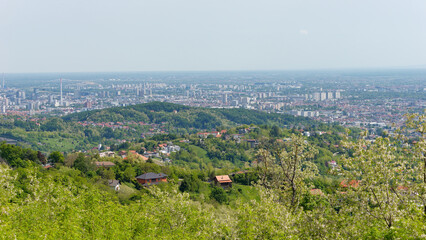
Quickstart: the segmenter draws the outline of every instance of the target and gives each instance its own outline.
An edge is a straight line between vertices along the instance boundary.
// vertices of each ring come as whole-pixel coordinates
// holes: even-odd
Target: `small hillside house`
[[[119,191],[120,189],[120,184],[118,180],[117,180],[111,179],[113,180],[108,180],[108,186],[115,190],[115,191]]]
[[[217,176],[216,176],[214,180],[216,184],[217,185],[218,185],[225,189],[226,188],[232,187],[232,181],[228,175],[219,175]]]
[[[107,152],[103,152],[99,153],[99,155],[101,158],[104,157],[113,157],[115,156],[115,152],[111,151],[105,151]]]
[[[152,185],[154,184],[158,184],[162,182],[167,182],[167,175],[163,173],[158,173],[149,172],[136,177],[136,180],[141,184],[144,186]]]

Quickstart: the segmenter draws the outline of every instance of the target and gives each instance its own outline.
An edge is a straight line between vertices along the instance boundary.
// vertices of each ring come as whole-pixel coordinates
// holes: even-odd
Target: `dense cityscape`
[[[60,116],[71,113],[117,106],[125,106],[155,101],[163,101],[191,106],[215,108],[241,108],[303,116],[330,123],[336,122],[345,126],[367,126],[386,127],[403,122],[403,115],[409,112],[421,112],[426,104],[426,87],[423,72],[419,70],[394,71],[385,73],[379,71],[349,72],[315,72],[303,74],[299,72],[251,72],[179,73],[108,73],[92,74],[83,78],[78,74],[56,74],[36,74],[32,85],[31,76],[22,76],[15,74],[4,74],[0,103],[1,114],[19,114],[31,116],[56,115]],[[376,81],[372,85],[368,80],[374,77]]]
[[[77,240],[90,236],[101,239],[304,239],[395,239],[424,238],[426,209],[425,116],[424,112],[426,100],[424,70],[397,71],[371,72],[265,72],[113,73],[5,74],[1,90],[0,141],[0,232],[8,237],[61,239],[59,234],[70,231]],[[227,219],[225,225],[216,219]]]

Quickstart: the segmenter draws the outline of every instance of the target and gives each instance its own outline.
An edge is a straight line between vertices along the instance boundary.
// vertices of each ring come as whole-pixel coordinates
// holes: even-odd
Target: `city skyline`
[[[421,112],[425,103],[424,71],[383,71],[381,72],[363,72],[305,73],[271,72],[169,73],[130,73],[64,74],[59,78],[55,78],[56,74],[15,74],[11,80],[12,84],[0,89],[0,112],[4,115],[16,114],[34,116],[62,116],[77,112],[105,109],[112,107],[128,106],[151,102],[167,102],[196,107],[219,108],[239,108],[308,117],[324,122],[335,122],[345,126],[376,125],[384,127],[400,123],[407,111]]]

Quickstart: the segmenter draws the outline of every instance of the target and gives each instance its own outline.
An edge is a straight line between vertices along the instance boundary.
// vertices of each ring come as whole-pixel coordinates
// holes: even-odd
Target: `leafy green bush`
[[[228,197],[224,189],[220,188],[222,187],[213,186],[212,189],[210,196],[210,198],[215,200],[219,203],[227,203],[228,201]]]

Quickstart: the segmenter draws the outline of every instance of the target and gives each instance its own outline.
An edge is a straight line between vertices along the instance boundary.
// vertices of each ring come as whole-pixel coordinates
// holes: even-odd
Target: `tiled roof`
[[[108,180],[108,184],[109,186],[114,187],[118,185],[119,185],[119,181],[117,180]]]
[[[151,172],[147,172],[149,173],[146,173],[136,177],[138,179],[157,179],[167,177],[167,175],[163,173],[159,173],[159,174]]]
[[[220,175],[215,177],[216,181],[218,181],[220,183],[232,183],[232,181],[229,177],[228,175]]]
[[[310,189],[310,193],[313,195],[323,195],[323,193],[321,189]]]
[[[341,187],[346,187],[350,186],[356,188],[359,186],[359,181],[357,180],[352,180],[348,182],[348,180],[344,179],[346,180],[343,180],[340,184]]]

